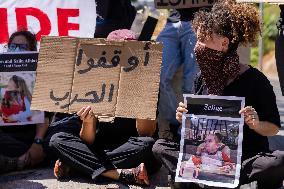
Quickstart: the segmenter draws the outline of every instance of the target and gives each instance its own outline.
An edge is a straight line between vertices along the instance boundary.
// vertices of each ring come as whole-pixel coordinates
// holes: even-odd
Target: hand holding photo
[[[177,111],[177,118],[182,111],[182,127],[179,159],[176,173],[176,182],[193,182],[205,184],[211,186],[219,186],[232,188],[237,186],[239,182],[241,156],[242,152],[242,129],[244,122],[243,115],[239,115],[239,111],[244,105],[244,98],[236,97],[231,97],[196,95],[184,95],[185,101],[183,105],[182,103]],[[185,104],[187,104],[188,111],[184,111],[185,107]]]

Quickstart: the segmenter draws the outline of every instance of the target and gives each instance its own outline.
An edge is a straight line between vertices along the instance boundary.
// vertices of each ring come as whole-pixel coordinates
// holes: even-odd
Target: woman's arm
[[[259,118],[258,114],[253,107],[249,106],[246,107],[240,110],[239,114],[244,114],[245,122],[249,127],[249,128],[253,130],[259,134],[263,136],[273,136],[277,134],[279,130],[279,127],[276,125],[268,121],[260,121]]]
[[[45,118],[44,121],[44,123],[37,124],[36,127],[36,133],[35,138],[42,139],[43,139],[48,129],[49,125],[49,118]]]
[[[45,156],[43,149],[42,144],[33,143],[25,154],[29,154],[31,167],[36,165],[42,161],[44,161],[43,160]],[[48,129],[49,125],[49,119],[47,118],[45,118],[45,122],[40,124],[37,124],[36,127],[36,134],[34,138],[34,139],[38,139],[43,140],[44,137]]]
[[[138,119],[136,119],[136,128],[139,135],[140,136],[147,136],[152,137],[156,130],[156,121],[154,120]]]
[[[93,114],[92,111],[92,109],[89,105],[88,107],[83,107],[80,111],[76,112],[78,113],[76,114],[81,117],[79,118],[83,121],[82,126],[80,133],[80,138],[86,143],[90,145],[94,143],[96,132],[96,124],[97,120]]]
[[[278,128],[275,124],[265,121],[259,121],[259,124],[255,127],[253,129],[254,131],[263,136],[273,136],[277,134],[279,130],[279,126]]]

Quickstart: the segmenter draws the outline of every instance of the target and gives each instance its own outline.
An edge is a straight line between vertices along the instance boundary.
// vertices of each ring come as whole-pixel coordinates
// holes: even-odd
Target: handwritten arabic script
[[[64,96],[62,97],[55,97],[54,92],[52,89],[50,92],[50,99],[56,103],[53,103],[57,106],[60,106],[61,109],[65,109],[67,108],[76,102],[79,103],[83,103],[81,102],[94,104],[95,103],[99,103],[103,101],[106,95],[106,84],[103,84],[102,86],[102,90],[100,96],[98,95],[97,91],[90,91],[84,94],[86,98],[78,98],[79,95],[77,94],[76,93],[72,100],[69,101],[71,102],[63,105],[60,105],[60,102],[64,101],[68,99],[71,99],[70,94],[70,92],[66,92]],[[114,85],[112,84],[111,84],[109,89],[108,98],[108,102],[112,102],[113,98],[114,89]],[[91,98],[88,98],[89,97]]]
[[[92,69],[101,68],[112,68],[117,67],[120,63],[121,60],[120,55],[122,54],[122,50],[117,49],[113,51],[114,56],[111,58],[110,62],[108,62],[106,57],[107,53],[105,50],[102,51],[101,56],[95,63],[95,58],[89,58],[86,63],[88,66],[88,68],[76,71],[80,74],[84,74],[92,70]],[[127,59],[128,66],[130,67],[123,67],[123,71],[125,72],[129,72],[134,70],[140,64],[139,60],[137,56],[132,56]],[[147,42],[144,47],[143,49],[145,50],[144,66],[146,66],[149,64],[150,54],[149,52],[151,43]],[[80,66],[82,63],[82,56],[84,52],[83,49],[79,49],[79,50],[76,62],[76,66]]]
[[[39,110],[57,112],[66,112],[70,113],[78,111],[83,106],[92,105],[94,108],[93,113],[97,115],[106,115],[122,117],[150,119],[155,119],[159,87],[160,72],[162,57],[162,45],[158,43],[134,41],[106,41],[102,39],[88,39],[51,37],[42,37],[41,44],[41,49],[39,57],[39,62],[37,70],[37,78],[32,103],[32,109]],[[52,44],[53,48],[49,48]]]

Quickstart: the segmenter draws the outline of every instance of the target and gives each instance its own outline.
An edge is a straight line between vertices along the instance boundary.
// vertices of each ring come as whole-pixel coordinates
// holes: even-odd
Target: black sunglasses
[[[28,44],[24,44],[10,43],[8,47],[10,48],[8,49],[15,50],[17,48],[21,50],[28,50]]]

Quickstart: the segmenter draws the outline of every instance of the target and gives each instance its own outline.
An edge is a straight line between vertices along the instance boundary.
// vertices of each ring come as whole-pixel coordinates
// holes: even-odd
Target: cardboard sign
[[[188,8],[199,7],[212,6],[214,3],[218,1],[219,0],[154,0],[155,4],[155,7],[159,9],[173,9]]]
[[[0,126],[23,125],[42,123],[44,122],[44,112],[36,111],[31,111],[30,108],[32,93],[35,81],[35,72],[38,60],[38,52],[29,52],[27,53],[10,53],[0,54],[0,99],[1,103],[0,108]]]
[[[189,108],[187,113],[183,115],[180,147],[180,151],[175,180],[177,182],[194,182],[216,187],[233,188],[237,187],[239,183],[241,165],[243,130],[244,120],[243,115],[239,115],[239,110],[245,106],[245,98],[239,97],[204,95],[184,95],[184,102]]]
[[[84,106],[94,106],[94,114],[120,117],[150,119],[155,119],[157,105],[162,57],[162,45],[157,43],[132,41],[107,41],[103,39],[83,39],[64,37],[42,37],[37,73],[37,77],[32,102],[32,109],[56,112],[75,112]]]
[[[93,37],[95,31],[96,21],[96,6],[94,0],[44,0],[46,1],[38,0],[1,0],[0,3],[0,44],[6,44],[10,35],[14,32],[26,28],[36,34],[37,39],[40,40],[41,36],[45,35],[60,36],[89,37]]]

